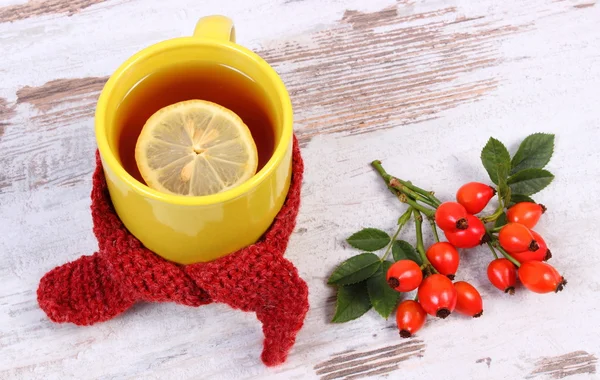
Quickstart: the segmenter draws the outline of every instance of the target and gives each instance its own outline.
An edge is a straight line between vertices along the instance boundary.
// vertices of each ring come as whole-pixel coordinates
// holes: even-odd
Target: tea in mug
[[[116,126],[118,133],[118,152],[121,163],[127,172],[139,181],[161,191],[183,194],[176,186],[155,187],[153,181],[145,181],[144,177],[149,179],[147,162],[143,160],[136,161],[136,145],[144,136],[148,136],[147,129],[156,125],[144,126],[148,124],[160,124],[165,122],[158,117],[166,114],[169,120],[169,111],[176,114],[180,111],[185,114],[195,107],[200,112],[204,112],[215,118],[239,117],[251,135],[248,139],[253,140],[256,147],[254,167],[257,171],[263,167],[273,154],[275,141],[274,130],[274,116],[271,111],[267,97],[262,88],[248,76],[228,66],[211,63],[196,62],[166,68],[146,76],[131,89],[117,109]],[[204,189],[197,193],[190,189],[189,195],[205,195],[211,193]],[[185,179],[186,175],[191,175],[185,167],[178,175]],[[211,136],[202,136],[205,140]],[[228,169],[216,169],[222,172]],[[144,175],[139,170],[141,165]],[[140,138],[143,127],[145,131]],[[215,103],[200,102],[199,100]],[[151,148],[146,152],[152,152]]]

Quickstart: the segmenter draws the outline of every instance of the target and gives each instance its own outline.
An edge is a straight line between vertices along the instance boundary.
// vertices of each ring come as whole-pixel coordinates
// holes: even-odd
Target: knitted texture
[[[92,206],[93,229],[100,249],[91,256],[83,256],[76,260],[55,268],[42,277],[37,292],[38,303],[52,321],[88,325],[108,320],[125,311],[138,301],[155,302],[172,302],[195,307],[213,302],[225,303],[233,308],[248,312],[255,312],[263,327],[264,339],[262,360],[268,367],[284,362],[308,311],[308,288],[292,263],[283,258],[289,238],[294,228],[300,203],[300,191],[303,173],[303,163],[296,138],[294,138],[291,184],[285,203],[268,230],[258,242],[212,262],[181,265],[165,260],[146,248],[123,225],[112,206],[98,152],[96,155],[96,169],[93,175]]]

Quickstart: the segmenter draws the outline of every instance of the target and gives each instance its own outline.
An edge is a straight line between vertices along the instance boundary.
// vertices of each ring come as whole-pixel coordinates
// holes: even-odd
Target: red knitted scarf
[[[268,367],[284,362],[308,311],[308,288],[291,262],[283,258],[290,235],[294,228],[300,202],[300,191],[303,173],[303,163],[297,141],[294,137],[292,179],[286,201],[270,228],[257,243],[211,262],[186,265],[179,265],[164,259],[144,247],[123,225],[112,206],[98,152],[96,156],[96,169],[93,175],[92,204],[93,229],[98,241],[99,251],[90,256],[85,256],[53,269],[41,279],[37,293],[38,303],[52,321],[88,325],[108,320],[130,308],[136,301],[157,302],[172,302],[195,307],[213,302],[225,303],[235,309],[255,312],[263,327],[264,341],[262,360]]]

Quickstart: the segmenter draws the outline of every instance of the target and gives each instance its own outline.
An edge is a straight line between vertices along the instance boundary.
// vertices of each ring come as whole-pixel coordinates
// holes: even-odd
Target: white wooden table
[[[445,379],[598,378],[600,290],[598,171],[600,135],[600,7],[591,0],[470,1],[348,0],[228,0],[0,0],[0,378],[5,379],[253,379],[342,378]],[[89,210],[94,153],[93,116],[96,99],[106,79],[129,55],[155,42],[192,33],[197,18],[218,12],[235,19],[239,43],[256,51],[275,67],[289,88],[295,109],[295,129],[302,142],[306,171],[301,212],[287,253],[309,285],[311,309],[286,364],[268,369],[259,360],[263,336],[254,314],[245,314],[217,304],[193,309],[172,304],[140,304],[112,321],[85,328],[51,323],[37,305],[35,292],[40,278],[50,268],[96,250]],[[484,273],[491,254],[482,248],[467,254],[458,276],[478,286],[485,300],[485,316],[475,321],[460,317],[429,321],[414,339],[400,341],[393,318],[385,322],[373,310],[355,322],[339,325],[329,323],[334,311],[333,289],[325,283],[334,266],[354,253],[344,239],[361,227],[374,226],[392,232],[401,209],[368,164],[378,157],[391,172],[435,190],[442,199],[450,199],[461,183],[487,179],[479,160],[480,149],[491,134],[507,143],[512,151],[523,137],[537,131],[556,133],[556,153],[548,168],[557,176],[554,183],[536,197],[550,208],[539,228],[555,253],[552,262],[570,281],[563,293],[539,296],[522,290],[510,298],[490,286]]]

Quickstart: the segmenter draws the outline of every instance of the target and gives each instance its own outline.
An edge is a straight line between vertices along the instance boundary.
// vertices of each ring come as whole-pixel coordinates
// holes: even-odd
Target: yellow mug
[[[256,54],[235,43],[235,30],[231,20],[223,16],[209,16],[199,20],[192,37],[177,38],[158,43],[135,54],[119,67],[105,85],[99,98],[95,115],[95,134],[112,202],[117,213],[127,229],[148,248],[166,259],[183,264],[211,261],[256,242],[271,224],[285,201],[291,178],[291,160],[293,137],[293,112],[288,92],[275,70]],[[273,117],[275,144],[273,154],[264,167],[249,180],[237,187],[214,195],[194,197],[165,194],[152,189],[137,180],[125,170],[121,163],[118,150],[119,133],[115,121],[118,107],[130,90],[147,75],[175,64],[201,61],[229,66],[253,79],[265,92],[269,101],[270,113]]]

